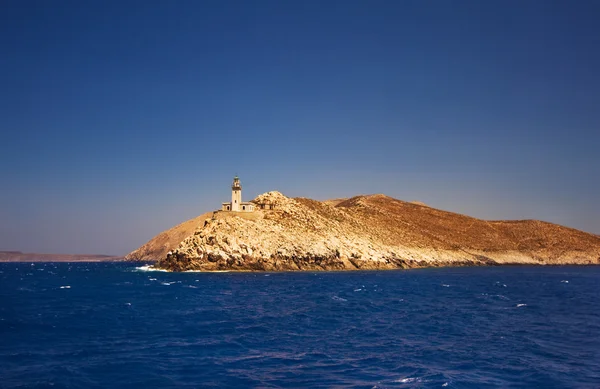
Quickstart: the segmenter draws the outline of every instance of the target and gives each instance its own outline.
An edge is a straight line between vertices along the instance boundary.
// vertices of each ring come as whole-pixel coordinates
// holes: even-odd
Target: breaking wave
[[[132,271],[143,272],[169,272],[168,270],[156,268],[151,265],[142,265],[144,266],[134,267],[136,268]]]

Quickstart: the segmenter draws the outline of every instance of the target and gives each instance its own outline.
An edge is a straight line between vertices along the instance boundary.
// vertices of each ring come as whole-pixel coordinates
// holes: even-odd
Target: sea
[[[153,271],[147,266],[119,262],[111,263],[0,263],[0,388],[12,388],[432,388],[600,388],[600,267],[477,267],[382,271],[250,273],[174,273]]]

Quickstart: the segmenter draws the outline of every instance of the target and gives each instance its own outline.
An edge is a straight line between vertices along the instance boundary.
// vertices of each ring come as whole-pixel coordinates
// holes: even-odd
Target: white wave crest
[[[410,377],[406,377],[408,378],[404,378],[393,381],[395,382],[404,383],[408,383],[421,382],[421,379],[417,377],[416,378]]]
[[[527,306],[527,304],[517,304],[516,307],[522,307]]]
[[[156,268],[150,265],[146,265],[142,266],[136,267],[134,271],[143,272],[155,271],[162,272],[168,272],[167,270],[163,269]]]

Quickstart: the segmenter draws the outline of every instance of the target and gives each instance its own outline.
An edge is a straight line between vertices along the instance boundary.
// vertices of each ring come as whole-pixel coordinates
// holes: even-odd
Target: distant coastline
[[[124,260],[124,257],[118,256],[87,254],[54,254],[32,253],[24,253],[20,251],[0,251],[0,262],[111,262]]]

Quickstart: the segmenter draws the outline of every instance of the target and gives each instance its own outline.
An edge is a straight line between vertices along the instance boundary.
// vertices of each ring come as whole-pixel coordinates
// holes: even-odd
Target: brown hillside
[[[408,245],[420,247],[432,247],[450,250],[456,249],[487,252],[487,256],[493,256],[492,252],[515,251],[529,254],[535,259],[558,259],[563,254],[600,249],[600,241],[596,235],[550,223],[534,220],[512,221],[487,221],[402,201],[383,195],[372,195],[368,196],[358,196],[339,204],[338,207],[345,207],[358,219],[363,220],[371,232],[388,245]]]
[[[161,233],[136,250],[128,254],[125,259],[129,260],[144,261],[154,261],[166,256],[167,252],[178,246],[178,244],[204,224],[205,220],[211,217],[214,212],[209,212],[189,220]]]
[[[347,198],[338,198],[336,199],[330,199],[323,201],[323,203],[328,205],[335,206],[342,202],[347,200]]]

